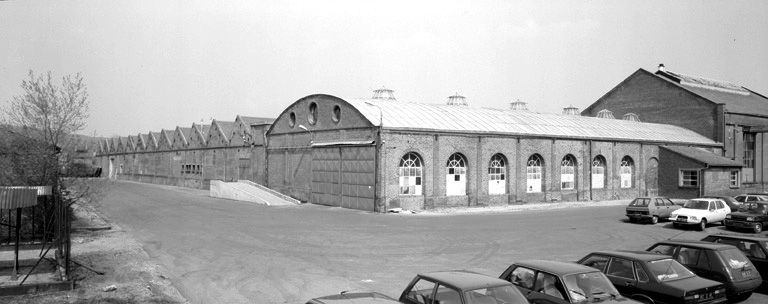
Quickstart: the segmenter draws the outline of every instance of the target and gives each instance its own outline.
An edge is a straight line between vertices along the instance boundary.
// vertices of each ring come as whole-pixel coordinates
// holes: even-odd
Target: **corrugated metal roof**
[[[379,101],[371,99],[355,99],[347,101],[355,107],[375,126],[381,125],[380,116],[383,120],[383,129],[392,129],[455,132],[462,133],[482,133],[519,135],[560,138],[592,139],[689,144],[712,146],[722,145],[688,129],[670,125],[580,116],[485,108],[460,107],[436,104],[426,104],[405,102]]]
[[[670,81],[683,88],[715,103],[724,103],[726,111],[730,112],[746,114],[756,114],[768,116],[768,98],[754,92],[742,86],[728,82],[709,79],[665,71],[667,72],[657,72],[657,75],[664,76],[663,73],[670,75],[680,81]]]
[[[38,189],[33,187],[0,187],[0,209],[13,209],[34,206],[37,204]]]
[[[711,167],[742,167],[741,163],[737,161],[718,155],[706,150],[694,147],[672,146],[661,146],[661,148],[666,149],[673,152],[688,158],[705,164]]]

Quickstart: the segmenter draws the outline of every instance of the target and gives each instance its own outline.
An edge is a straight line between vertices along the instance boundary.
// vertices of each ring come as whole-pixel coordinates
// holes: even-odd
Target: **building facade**
[[[634,115],[643,121],[675,125],[689,129],[723,145],[722,156],[741,163],[743,167],[739,178],[740,189],[733,192],[765,192],[768,166],[765,161],[768,145],[768,98],[745,87],[728,82],[709,79],[672,72],[661,65],[655,73],[642,69],[636,71],[582,112],[586,116],[597,116],[600,111],[611,111],[615,116]]]

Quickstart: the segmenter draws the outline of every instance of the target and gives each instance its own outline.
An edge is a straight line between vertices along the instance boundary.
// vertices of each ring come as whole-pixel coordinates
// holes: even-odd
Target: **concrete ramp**
[[[299,205],[300,201],[258,184],[251,181],[243,180],[236,182],[225,182],[218,180],[211,180],[210,185],[210,195],[211,197],[245,201],[271,206],[292,205]]]

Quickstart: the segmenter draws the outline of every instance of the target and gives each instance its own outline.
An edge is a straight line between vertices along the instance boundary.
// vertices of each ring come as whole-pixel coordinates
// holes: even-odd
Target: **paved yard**
[[[283,207],[269,207],[234,201],[208,198],[204,191],[118,181],[100,206],[106,216],[122,225],[142,244],[153,260],[160,264],[177,287],[193,303],[299,303],[313,297],[336,293],[343,290],[377,290],[396,298],[416,272],[452,269],[468,269],[491,275],[498,275],[513,261],[532,258],[575,260],[593,250],[610,249],[643,249],[655,241],[675,236],[694,239],[703,237],[704,233],[671,229],[669,224],[643,225],[624,223],[623,206],[605,206],[492,213],[433,215],[375,214],[344,209],[310,205]],[[767,303],[768,296],[757,294],[745,303]],[[710,232],[721,231],[721,227],[711,227]]]

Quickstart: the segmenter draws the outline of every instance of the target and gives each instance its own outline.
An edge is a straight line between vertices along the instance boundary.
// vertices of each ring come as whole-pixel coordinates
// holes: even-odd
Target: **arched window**
[[[535,193],[542,192],[542,185],[543,173],[542,169],[543,161],[541,157],[537,154],[533,154],[535,155],[530,156],[527,162],[526,170],[527,188],[526,192],[531,193]]]
[[[606,162],[604,156],[598,155],[593,159],[592,164],[592,189],[600,189],[604,188],[605,184],[605,176]]]
[[[631,188],[633,179],[633,168],[634,164],[632,159],[628,156],[623,156],[621,163],[620,168],[621,188]]]
[[[462,154],[455,153],[450,156],[446,166],[447,171],[446,178],[446,195],[466,195],[466,161]]]
[[[576,161],[574,157],[569,154],[564,157],[561,162],[561,190],[571,190],[575,189],[575,167]]]
[[[400,194],[409,195],[422,195],[422,161],[418,154],[413,152],[409,152],[402,157],[399,166],[399,178]]]
[[[501,154],[494,154],[491,159],[489,165],[488,171],[489,175],[489,194],[506,194],[506,185],[505,180],[506,174],[506,162],[504,156]]]

